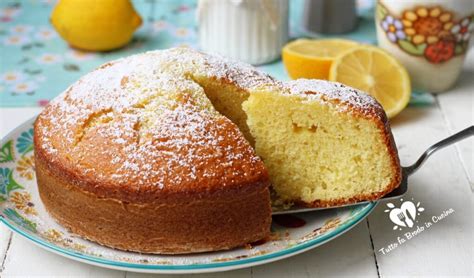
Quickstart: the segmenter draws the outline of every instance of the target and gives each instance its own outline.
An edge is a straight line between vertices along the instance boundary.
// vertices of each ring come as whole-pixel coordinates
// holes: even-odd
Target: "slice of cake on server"
[[[262,157],[270,175],[273,189],[281,199],[312,207],[321,207],[334,206],[366,200],[376,200],[396,188],[401,182],[401,170],[396,148],[385,113],[380,104],[372,97],[362,92],[342,84],[320,80],[306,80],[302,79],[257,90],[251,93],[247,101],[243,103],[243,108],[248,117],[247,123],[256,143],[255,146],[257,154]]]

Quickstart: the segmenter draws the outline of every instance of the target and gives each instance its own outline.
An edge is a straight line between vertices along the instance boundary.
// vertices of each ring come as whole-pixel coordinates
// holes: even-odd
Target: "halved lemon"
[[[331,65],[336,57],[346,50],[359,46],[359,43],[353,41],[340,39],[327,39],[319,40],[299,39],[285,45],[282,50],[282,59],[289,76],[293,79],[302,78],[328,79]]]
[[[365,45],[347,50],[336,58],[330,67],[329,80],[339,82],[366,92],[376,98],[378,102],[382,105],[390,119],[402,111],[407,105],[410,99],[411,92],[410,79],[406,69],[392,56],[386,52],[376,47]]]

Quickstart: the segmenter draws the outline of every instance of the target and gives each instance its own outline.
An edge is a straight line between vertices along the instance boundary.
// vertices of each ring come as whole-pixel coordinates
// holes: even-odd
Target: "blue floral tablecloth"
[[[133,0],[134,6],[144,20],[144,24],[135,34],[131,43],[121,50],[103,53],[91,53],[83,52],[70,48],[58,35],[49,23],[49,17],[56,0],[1,0],[0,5],[0,107],[43,106],[60,93],[81,76],[105,62],[135,53],[156,49],[162,49],[182,45],[198,48],[196,22],[195,18],[196,0],[173,1],[169,0]],[[373,5],[371,0],[360,0],[358,4],[361,15],[361,19],[358,28],[353,32],[339,37],[344,37],[367,43],[376,43],[371,9]],[[310,36],[302,30],[300,22],[304,0],[292,0],[290,11],[290,36],[295,37]],[[279,79],[288,79],[282,63],[277,62],[259,67]],[[411,104],[428,104],[433,102],[430,94],[414,93],[412,99]]]

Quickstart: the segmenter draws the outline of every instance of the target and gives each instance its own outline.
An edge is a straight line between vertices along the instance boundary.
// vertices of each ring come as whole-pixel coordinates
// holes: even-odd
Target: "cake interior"
[[[247,101],[242,104],[248,118],[247,122],[256,141],[255,146],[257,154],[262,157],[269,172],[273,188],[283,200],[300,201],[307,203],[331,201],[342,202],[358,196],[365,198],[371,193],[383,192],[392,181],[394,177],[391,158],[380,131],[375,122],[337,111],[335,107],[314,101],[310,102],[304,100],[299,96],[284,95],[272,92],[251,93]]]
[[[257,154],[262,158],[269,173],[273,188],[283,201],[298,201],[319,206],[341,203],[356,199],[370,198],[372,193],[383,193],[394,180],[393,161],[378,125],[373,121],[338,111],[337,107],[313,101],[305,101],[299,96],[291,96],[272,91],[259,91],[250,93],[229,84],[194,75],[191,79],[202,89],[214,108],[237,125],[245,137],[255,149]]]
[[[214,80],[210,80],[207,78],[197,78],[193,79],[204,89],[206,95],[209,99],[216,110],[229,119],[239,127],[239,129],[252,146],[254,146],[254,139],[250,132],[247,122],[247,116],[242,107],[242,103],[249,97],[249,93],[232,85],[221,82],[217,82]]]

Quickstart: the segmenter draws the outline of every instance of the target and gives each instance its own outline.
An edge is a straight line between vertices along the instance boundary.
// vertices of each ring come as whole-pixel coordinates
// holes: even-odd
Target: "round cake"
[[[246,65],[232,63],[185,48],[144,53],[108,63],[81,78],[47,106],[36,120],[34,141],[37,178],[40,196],[47,210],[61,224],[80,236],[104,245],[120,249],[141,252],[170,254],[200,252],[229,249],[266,238],[270,234],[271,212],[268,175],[263,163],[251,146],[251,139],[241,105],[253,87],[274,82],[272,78]]]
[[[378,199],[398,186],[401,179],[401,170],[396,148],[386,115],[379,103],[369,95],[338,83],[319,80],[278,81],[248,65],[229,61],[186,48],[176,48],[136,55],[108,63],[80,79],[46,107],[36,120],[34,140],[37,178],[40,195],[46,208],[61,224],[80,236],[110,247],[140,252],[171,254],[201,252],[229,249],[267,238],[270,233],[271,217],[269,185],[279,201],[313,207],[324,207]]]

